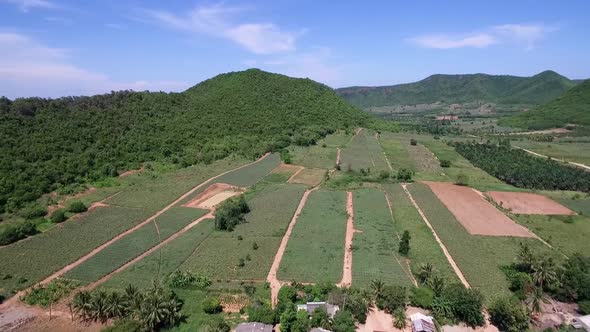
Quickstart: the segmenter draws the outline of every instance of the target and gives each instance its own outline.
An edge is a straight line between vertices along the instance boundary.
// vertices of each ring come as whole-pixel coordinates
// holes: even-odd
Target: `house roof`
[[[237,326],[236,331],[237,332],[272,332],[273,330],[273,326],[257,322],[251,322],[249,323],[242,323]]]
[[[410,319],[412,323],[412,331],[415,332],[432,332],[436,331],[436,329],[434,323],[433,318],[429,316],[427,316],[421,313],[415,313],[410,316]]]
[[[573,319],[573,323],[574,327],[579,328],[583,328],[587,330],[588,331],[590,331],[590,315],[585,315],[587,316],[576,317]]]
[[[330,304],[325,302],[307,302],[309,303],[297,305],[297,310],[305,310],[310,315],[318,308],[325,308],[325,309],[328,314],[328,316],[332,318],[339,310],[339,306]]]

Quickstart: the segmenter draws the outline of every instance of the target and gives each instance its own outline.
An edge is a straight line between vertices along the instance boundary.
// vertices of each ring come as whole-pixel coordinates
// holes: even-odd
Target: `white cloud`
[[[487,47],[498,42],[496,38],[489,34],[483,33],[471,35],[461,37],[455,37],[444,35],[431,35],[416,37],[409,40],[422,47],[428,48],[445,49],[468,47],[483,48]]]
[[[82,68],[70,63],[67,50],[48,47],[25,35],[11,32],[0,32],[0,81],[0,96],[7,96],[11,98],[29,96],[55,97],[69,95],[85,95],[108,92],[112,90],[121,90],[130,89],[134,90],[171,91],[179,91],[188,88],[189,84],[177,81],[148,81],[120,82],[110,79],[107,75]]]
[[[146,10],[145,13],[154,20],[163,25],[176,29],[219,37],[228,39],[241,46],[253,53],[258,54],[272,54],[296,50],[296,40],[302,32],[295,32],[283,31],[277,25],[270,23],[253,22],[247,23],[237,23],[233,22],[234,14],[241,12],[242,8],[230,7],[218,4],[217,5],[197,7],[191,10],[188,15],[182,16],[165,11],[155,10]]]
[[[58,7],[56,4],[50,1],[46,0],[0,0],[0,2],[3,2],[13,4],[19,7],[20,10],[24,12],[28,12],[30,9],[35,8],[53,9]]]
[[[444,49],[449,49],[469,47],[478,48],[486,48],[495,44],[514,42],[520,45],[525,44],[526,49],[530,49],[534,47],[535,42],[543,38],[548,33],[557,29],[538,24],[504,24],[489,28],[482,32],[458,35],[438,34],[426,35],[410,38],[409,41],[421,47],[427,48]]]

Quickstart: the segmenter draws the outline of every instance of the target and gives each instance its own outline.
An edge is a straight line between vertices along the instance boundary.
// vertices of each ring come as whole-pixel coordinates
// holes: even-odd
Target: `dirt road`
[[[271,302],[273,307],[276,306],[278,299],[278,293],[283,283],[277,279],[277,273],[283,256],[294,227],[296,223],[298,218],[302,211],[307,201],[309,194],[319,188],[317,187],[310,189],[305,191],[295,212],[283,237],[279,247],[273,261],[271,268],[267,277],[267,281],[270,283],[271,289]]]
[[[552,158],[552,159],[563,163],[570,164],[577,167],[581,168],[585,170],[590,170],[590,166],[584,165],[586,164],[577,163],[555,158]],[[512,146],[518,149],[520,149],[530,154],[540,157],[545,158],[549,158],[549,156],[543,155],[527,149],[522,148],[518,146]]]
[[[411,194],[407,188],[407,184],[402,184],[402,187],[408,196],[410,200],[420,215],[423,220],[429,228],[443,252],[449,263],[458,277],[461,281],[467,288],[471,288],[471,287],[456,263],[441,240],[423,212],[416,202]]]
[[[74,262],[69,264],[41,281],[39,284],[46,284],[55,279],[60,277],[69,271],[78,266],[104,249],[121,238],[134,232],[145,225],[155,220],[159,216],[180,202],[203,186],[208,185],[211,181],[228,173],[256,163],[266,158],[271,153],[267,153],[256,161],[246,164],[234,169],[225,172],[208,179],[184,194],[174,201],[144,221],[109,240]],[[0,305],[0,309],[5,309],[16,303],[18,299],[30,290],[26,289],[19,292],[9,299]]]
[[[340,283],[336,286],[341,287],[349,287],[352,283],[352,245],[354,233],[358,231],[354,229],[354,215],[353,200],[353,196],[352,192],[348,191],[347,194],[347,203],[346,207],[348,215],[346,230],[345,245],[345,251],[343,269],[343,274]]]

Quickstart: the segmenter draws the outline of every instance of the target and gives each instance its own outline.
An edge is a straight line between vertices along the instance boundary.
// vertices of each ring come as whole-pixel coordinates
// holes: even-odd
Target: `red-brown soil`
[[[575,212],[547,197],[538,194],[519,192],[508,192],[492,191],[485,194],[493,199],[497,204],[515,214],[528,214],[551,215],[572,215],[576,214]]]
[[[533,237],[532,233],[522,226],[520,226],[487,201],[484,197],[473,189],[463,186],[459,186],[451,183],[433,182],[425,182],[435,194],[438,198],[464,227],[471,234],[476,235],[499,236]]]
[[[130,170],[124,172],[118,175],[121,177],[121,178],[136,174],[143,172],[146,169],[142,166],[140,169]]]
[[[215,183],[210,186],[205,190],[187,203],[182,206],[184,207],[210,209],[214,207],[226,199],[233,196],[243,193],[246,189],[222,183]]]
[[[347,203],[346,207],[348,215],[347,225],[346,229],[345,246],[345,250],[342,279],[338,285],[340,287],[349,287],[352,283],[352,245],[354,233],[359,231],[354,229],[354,217],[353,198],[353,194],[349,191],[347,194]]]

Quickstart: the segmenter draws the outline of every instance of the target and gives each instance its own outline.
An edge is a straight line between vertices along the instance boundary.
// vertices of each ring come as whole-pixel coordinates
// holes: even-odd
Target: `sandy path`
[[[570,164],[577,167],[587,170],[590,170],[590,166],[588,166],[584,164],[573,162],[555,158],[551,158],[552,159],[563,163]],[[520,149],[528,153],[539,157],[545,158],[549,158],[551,157],[544,155],[540,154],[530,150],[522,148],[518,146],[512,146],[518,149]]]
[[[410,200],[420,215],[423,220],[429,228],[443,252],[449,263],[458,277],[461,281],[467,288],[471,288],[471,287],[456,263],[441,240],[423,212],[416,202],[411,194],[407,188],[407,184],[402,184],[402,187],[408,196]]]
[[[291,175],[287,181],[289,183],[291,183],[294,178],[306,168],[303,166],[297,166],[295,165],[293,166],[298,168],[298,170],[296,172]]]
[[[180,236],[201,222],[206,219],[210,219],[214,218],[213,210],[203,216],[197,219],[179,231],[175,233],[166,239],[150,249],[146,251],[132,260],[108,274],[99,280],[82,288],[85,290],[90,290],[103,283],[110,279],[113,275],[122,271],[141,260],[162,247]]]
[[[346,206],[348,217],[346,229],[345,244],[345,251],[343,267],[343,273],[342,278],[339,284],[336,285],[339,287],[349,287],[352,283],[352,245],[354,233],[358,231],[354,229],[354,215],[353,200],[353,196],[352,192],[348,191],[347,194],[347,202]]]
[[[340,165],[341,163],[341,148],[337,148],[337,154],[336,165]]]
[[[397,254],[393,254],[396,261],[400,266],[404,272],[412,282],[416,288],[417,286],[418,288],[418,283],[413,274],[411,270],[410,264],[410,260],[406,259],[407,270],[397,257]],[[390,200],[388,195],[386,191],[383,191],[389,210],[392,222],[395,224],[395,219],[393,213],[393,208]],[[396,234],[399,240],[401,239],[400,235]]]
[[[69,264],[41,281],[39,284],[46,284],[59,277],[83,263],[113,243],[127,235],[132,233],[147,224],[155,220],[159,216],[180,202],[200,188],[208,184],[212,181],[228,173],[256,163],[266,158],[271,153],[267,153],[255,161],[217,175],[203,182],[184,194],[168,205],[141,223],[116,236],[93,250],[89,253],[80,258],[74,262]],[[26,289],[19,292],[9,299],[0,305],[0,309],[6,308],[16,303],[18,299],[30,290]]]
[[[310,189],[305,191],[284,235],[282,239],[279,247],[273,261],[271,268],[267,277],[267,281],[270,283],[271,289],[271,302],[273,307],[277,305],[279,291],[282,285],[281,281],[278,280],[277,275],[278,270],[289,240],[296,222],[304,207],[308,198],[309,194],[319,188],[317,187]]]

